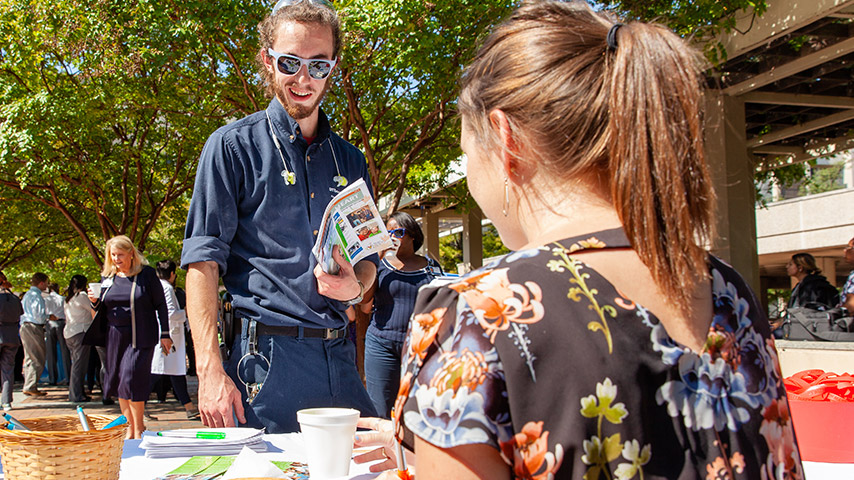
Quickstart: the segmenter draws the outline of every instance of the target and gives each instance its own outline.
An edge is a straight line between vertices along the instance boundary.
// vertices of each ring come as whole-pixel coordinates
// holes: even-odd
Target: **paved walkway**
[[[76,404],[68,401],[68,392],[66,386],[49,386],[41,384],[37,387],[48,395],[40,397],[27,397],[22,392],[22,387],[21,383],[15,383],[14,390],[11,415],[20,420],[24,421],[29,418],[57,415],[76,414]],[[188,420],[185,409],[170,392],[165,403],[155,403],[147,402],[145,411],[152,416],[146,419],[146,429],[153,431],[159,431],[180,428],[198,428],[203,426],[199,420]],[[103,405],[100,399],[100,391],[96,388],[92,395],[93,401],[80,404],[87,414],[96,414],[116,416],[122,414],[117,401],[115,405],[107,406]],[[193,403],[197,406],[197,396],[198,382],[197,377],[187,376],[188,388]],[[152,394],[151,399],[157,398]]]

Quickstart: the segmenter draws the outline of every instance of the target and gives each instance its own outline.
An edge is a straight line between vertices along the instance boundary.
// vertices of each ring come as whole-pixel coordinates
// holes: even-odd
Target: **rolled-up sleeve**
[[[212,261],[218,263],[220,275],[226,274],[226,261],[230,252],[230,244],[237,228],[238,216],[237,202],[239,193],[234,153],[225,136],[216,131],[206,143],[200,158],[192,198],[189,209],[181,258],[182,269],[195,262]]]

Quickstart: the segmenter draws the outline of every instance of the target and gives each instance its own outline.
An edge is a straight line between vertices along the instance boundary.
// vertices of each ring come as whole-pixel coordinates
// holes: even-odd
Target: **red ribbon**
[[[812,369],[799,372],[785,379],[784,382],[789,399],[804,401],[854,402],[854,378],[851,374],[845,373],[838,375],[832,372],[828,372],[818,369]]]

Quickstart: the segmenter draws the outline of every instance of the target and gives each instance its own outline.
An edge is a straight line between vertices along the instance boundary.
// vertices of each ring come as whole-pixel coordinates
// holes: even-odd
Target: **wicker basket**
[[[80,479],[95,480],[105,480],[118,479],[124,439],[128,425],[117,426],[106,430],[97,430],[116,418],[103,415],[87,415],[94,430],[84,432],[76,414],[25,419],[21,420],[31,431],[0,429],[0,452],[5,480],[76,480]]]

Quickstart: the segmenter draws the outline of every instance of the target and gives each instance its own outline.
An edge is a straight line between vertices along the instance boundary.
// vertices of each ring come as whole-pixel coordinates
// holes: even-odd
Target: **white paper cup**
[[[95,297],[99,297],[100,295],[101,287],[102,283],[93,282],[95,283],[89,283],[88,286],[90,290],[91,290]]]
[[[312,480],[321,480],[349,475],[349,470],[356,427],[360,414],[358,410],[346,408],[316,408],[297,411],[297,417],[303,437],[309,472]]]

